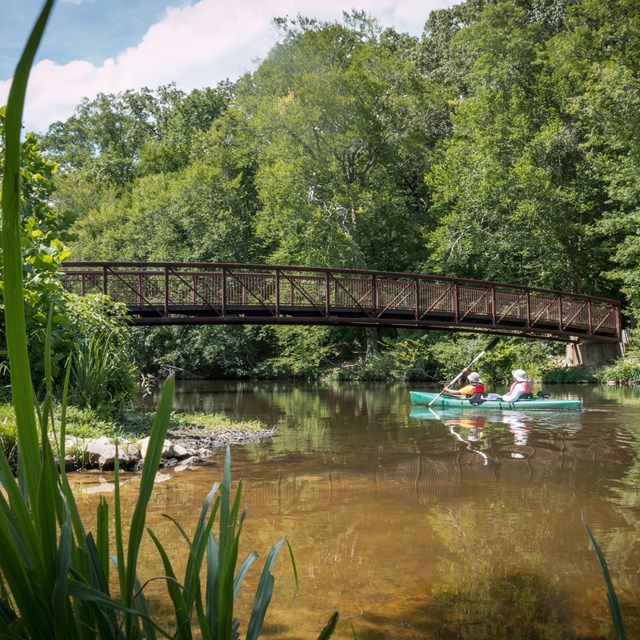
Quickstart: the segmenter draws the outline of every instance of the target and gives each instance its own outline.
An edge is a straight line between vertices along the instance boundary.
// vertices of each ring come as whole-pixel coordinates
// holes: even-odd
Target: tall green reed
[[[598,560],[600,564],[607,591],[607,599],[609,604],[610,614],[617,640],[626,640],[627,637],[617,596],[611,578],[608,566],[604,555],[591,530],[583,516],[583,524],[596,553]]]
[[[215,484],[206,499],[192,541],[176,522],[189,547],[189,558],[183,584],[178,583],[167,553],[155,534],[148,531],[161,556],[166,573],[165,579],[174,608],[176,631],[167,632],[152,619],[137,575],[138,559],[145,528],[145,521],[170,417],[174,385],[173,378],[167,379],[154,422],[133,516],[125,539],[119,488],[119,471],[116,464],[114,514],[115,557],[110,557],[110,512],[104,499],[97,506],[95,535],[85,529],[63,466],[59,473],[49,435],[51,429],[59,461],[64,459],[66,407],[72,363],[67,368],[62,395],[62,413],[57,434],[53,424],[50,325],[45,352],[45,397],[40,405],[35,399],[29,362],[24,310],[21,244],[20,133],[26,87],[33,60],[55,0],[46,0],[16,69],[9,96],[5,124],[5,159],[2,192],[2,234],[5,316],[13,398],[16,417],[18,448],[18,474],[17,483],[5,455],[0,451],[0,521],[0,638],[62,639],[121,638],[191,637],[194,617],[200,637],[222,640],[238,637],[238,622],[234,617],[234,603],[244,576],[257,556],[252,552],[237,570],[239,539],[245,514],[240,512],[241,486],[231,500],[230,456],[227,451],[222,485]],[[265,561],[246,635],[249,640],[258,639],[273,590],[272,564],[285,538],[274,546]],[[338,616],[335,612],[318,638],[331,637]],[[201,589],[200,576],[205,550],[207,555],[205,594]],[[111,566],[114,563],[119,594],[111,596]],[[219,518],[218,540],[211,531],[217,514]]]

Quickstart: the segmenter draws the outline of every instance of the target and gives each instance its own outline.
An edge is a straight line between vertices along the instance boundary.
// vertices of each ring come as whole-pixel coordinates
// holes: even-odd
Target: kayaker
[[[514,381],[511,385],[509,390],[506,394],[502,395],[492,393],[487,396],[488,399],[493,400],[500,400],[511,403],[515,402],[522,397],[530,398],[532,395],[533,387],[531,383],[528,379],[527,373],[521,369],[512,370],[512,374]]]
[[[444,393],[451,396],[456,397],[468,398],[476,394],[480,395],[484,393],[485,389],[484,384],[480,379],[480,375],[476,372],[470,372],[467,376],[468,384],[460,389],[458,390],[453,390],[446,387],[444,389]]]

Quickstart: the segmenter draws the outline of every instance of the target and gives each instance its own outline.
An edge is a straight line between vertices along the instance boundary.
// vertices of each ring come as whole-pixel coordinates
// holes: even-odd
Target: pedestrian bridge
[[[582,338],[605,342],[619,342],[621,331],[619,303],[613,300],[560,291],[502,283],[409,273],[285,266],[244,264],[133,262],[74,262],[63,265],[64,287],[78,295],[104,294],[126,306],[132,325],[229,324],[331,325],[472,331],[559,340]]]

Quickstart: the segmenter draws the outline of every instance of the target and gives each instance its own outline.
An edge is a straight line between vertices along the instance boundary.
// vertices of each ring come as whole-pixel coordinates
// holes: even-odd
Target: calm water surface
[[[613,637],[601,569],[581,521],[584,514],[606,556],[621,604],[629,638],[640,637],[640,542],[637,531],[640,520],[640,394],[608,387],[553,387],[554,396],[584,399],[583,412],[531,412],[455,414],[412,412],[407,387],[386,385],[322,386],[256,382],[181,382],[174,402],[178,410],[224,412],[234,418],[257,418],[279,430],[271,441],[232,448],[234,478],[244,477],[244,501],[248,510],[243,544],[265,556],[272,543],[285,533],[294,548],[300,582],[297,592],[285,551],[277,561],[275,596],[266,620],[265,637],[287,639],[316,637],[334,609],[342,614],[335,638],[353,638],[352,626],[359,639],[583,639]],[[171,514],[187,529],[193,526],[204,498],[213,483],[221,478],[221,455],[216,455],[208,466],[173,476],[157,485],[148,524],[168,543],[171,557],[184,558],[184,545],[162,514]],[[97,492],[111,479],[88,474],[77,481],[82,508],[93,511]],[[149,543],[142,570],[150,575],[163,573],[158,558]],[[122,489],[126,509],[132,511],[138,479],[132,475]],[[252,593],[259,571],[254,564],[254,579],[246,585]],[[164,606],[160,595],[154,606]]]

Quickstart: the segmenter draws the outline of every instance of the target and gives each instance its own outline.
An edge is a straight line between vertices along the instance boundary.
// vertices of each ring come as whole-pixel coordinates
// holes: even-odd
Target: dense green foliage
[[[66,209],[50,206],[53,189],[53,177],[57,167],[44,157],[39,149],[36,138],[33,134],[27,134],[21,144],[21,194],[20,205],[24,260],[24,299],[26,306],[26,324],[33,361],[39,367],[38,371],[42,373],[44,335],[50,306],[60,306],[64,299],[64,292],[57,274],[60,264],[69,254],[68,245],[73,237],[70,230],[74,218]],[[0,110],[0,183],[4,182],[5,110],[3,106]],[[4,323],[0,327],[0,360],[6,361],[6,327]],[[4,282],[4,260],[0,249],[0,285]],[[0,286],[0,306],[3,312],[5,308],[4,295],[4,286]],[[8,371],[3,370],[0,375],[6,383]],[[60,337],[57,324],[54,340]]]
[[[255,71],[230,84],[185,93],[172,86],[86,99],[68,121],[55,123],[41,140],[49,156],[58,163],[56,207],[78,213],[74,259],[235,261],[419,271],[519,283],[622,298],[631,316],[640,316],[640,237],[638,227],[640,204],[639,49],[640,19],[634,0],[471,0],[430,13],[421,39],[380,27],[374,19],[354,11],[340,22],[326,23],[304,18],[275,20],[281,38]],[[365,331],[294,331],[194,328],[157,331],[157,335],[134,338],[142,364],[153,357],[160,366],[179,353],[178,366],[201,375],[311,375],[359,352],[376,353]],[[380,332],[393,362],[408,345],[401,334]],[[414,362],[417,378],[437,374],[437,362]],[[389,371],[386,361],[378,362],[379,371]]]
[[[138,392],[137,368],[131,363],[129,345],[129,336],[125,322],[125,310],[105,296],[93,295],[82,298],[68,295],[65,307],[65,316],[70,326],[75,328],[72,344],[70,346],[70,402],[77,406],[90,408],[101,414],[111,414],[120,412]]]
[[[53,347],[51,367],[54,381],[61,381],[68,356],[72,354],[71,396],[79,405],[112,412],[120,410],[137,392],[137,372],[130,362],[129,343],[122,310],[109,299],[95,296],[82,299],[65,292],[59,274],[60,267],[71,252],[68,246],[74,238],[71,228],[75,218],[69,209],[51,204],[54,191],[53,179],[58,167],[42,155],[37,139],[33,134],[27,134],[21,144],[21,189],[20,208],[24,275],[23,292],[31,365],[38,379],[43,379],[44,347],[49,315],[52,314],[51,340]],[[6,323],[0,324],[0,380],[6,393],[9,389],[9,368],[7,362]],[[0,116],[0,182],[3,176],[5,109],[1,108]],[[0,285],[4,278],[4,262],[0,253]],[[0,309],[4,312],[4,287],[0,286]],[[100,359],[103,364],[102,375],[98,375]]]
[[[596,373],[596,379],[601,382],[605,383],[610,382],[634,384],[640,384],[640,351],[639,336],[637,330],[631,334],[631,340],[626,350],[625,358],[617,361],[611,365],[602,369]]]

